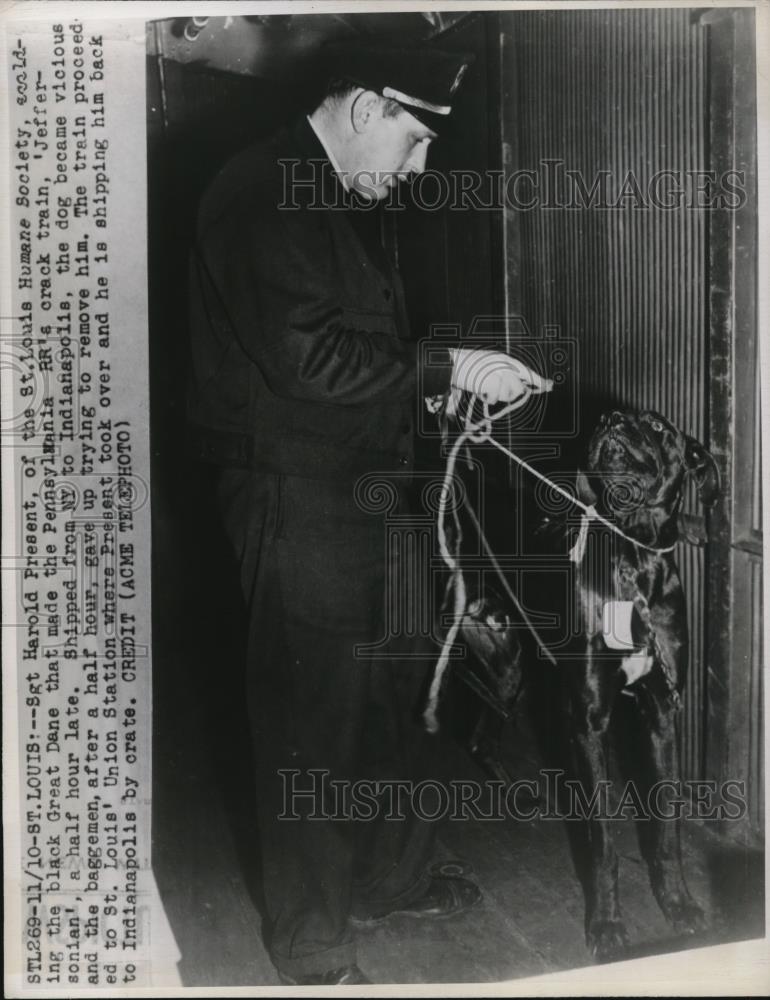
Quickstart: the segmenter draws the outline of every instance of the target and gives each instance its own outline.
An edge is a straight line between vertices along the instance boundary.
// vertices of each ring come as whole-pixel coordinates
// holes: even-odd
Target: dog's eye
[[[664,428],[661,422],[657,420],[652,420],[651,425],[652,429],[658,433],[662,432]]]

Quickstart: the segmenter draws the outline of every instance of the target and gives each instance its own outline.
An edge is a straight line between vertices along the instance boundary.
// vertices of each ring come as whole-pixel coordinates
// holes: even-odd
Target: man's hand
[[[544,378],[519,361],[501,352],[479,349],[456,348],[450,350],[454,364],[451,382],[454,387],[473,393],[490,405],[511,403],[528,392],[540,393],[551,391],[553,384],[552,380]]]

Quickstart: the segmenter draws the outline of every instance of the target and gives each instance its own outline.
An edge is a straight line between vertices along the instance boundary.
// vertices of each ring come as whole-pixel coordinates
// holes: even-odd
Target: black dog
[[[632,748],[636,785],[642,801],[648,803],[650,791],[657,782],[677,780],[679,772],[675,720],[686,673],[688,642],[685,600],[672,550],[678,536],[678,519],[686,477],[694,476],[700,500],[709,506],[716,498],[720,484],[714,459],[694,438],[685,435],[657,412],[614,412],[603,415],[589,445],[586,471],[578,476],[578,496],[618,528],[622,536],[597,520],[591,520],[585,547],[574,551],[576,634],[559,673],[566,695],[575,772],[588,801],[601,782],[609,781],[608,729],[621,692],[633,693],[637,744]],[[618,901],[617,860],[608,819],[588,816],[589,850],[586,927],[588,948],[599,959],[611,958],[627,941]],[[703,914],[687,889],[682,875],[679,822],[651,816],[640,825],[640,838],[654,894],[667,919],[677,931],[691,932],[703,926]]]
[[[687,477],[694,477],[701,501],[711,505],[718,493],[718,473],[713,458],[696,440],[683,434],[657,412],[613,412],[602,417],[589,445],[585,470],[577,475],[577,496],[618,529],[617,533],[596,518],[585,522],[583,543],[574,552],[571,639],[559,648],[555,675],[566,713],[572,771],[587,801],[609,782],[609,723],[620,705],[635,716],[635,740],[631,753],[634,782],[642,802],[648,802],[650,790],[660,781],[676,781],[679,772],[675,720],[686,673],[688,642],[685,600],[672,550],[678,536],[678,516]],[[542,661],[534,668],[530,635],[521,626],[504,594],[487,589],[483,595],[470,595],[460,632],[477,670],[465,667],[465,676],[486,704],[471,742],[477,756],[500,777],[506,776],[492,747],[529,667],[534,675],[543,676]],[[615,956],[628,943],[618,901],[617,861],[609,819],[589,813],[587,818],[586,937],[589,950],[601,961]],[[694,931],[703,925],[703,913],[688,891],[682,875],[679,822],[650,818],[639,824],[641,847],[648,866],[653,892],[665,916],[677,931]],[[563,553],[569,545],[566,529],[554,532],[552,522],[546,534],[559,536]]]

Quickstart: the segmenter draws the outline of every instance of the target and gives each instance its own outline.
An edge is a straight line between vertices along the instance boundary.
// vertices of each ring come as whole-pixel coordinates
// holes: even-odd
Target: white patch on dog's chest
[[[634,601],[609,601],[604,603],[602,611],[602,633],[607,649],[633,651],[622,659],[621,669],[626,675],[626,688],[651,671],[653,664],[653,657],[646,649],[634,650],[637,644],[634,640],[632,626],[635,609]]]
[[[614,650],[633,649],[635,645],[632,634],[632,622],[634,610],[634,601],[608,601],[604,603],[602,611],[602,630],[604,641],[608,648]]]
[[[646,650],[641,650],[624,658],[621,663],[621,669],[626,675],[626,687],[630,685],[651,671],[653,664],[653,656]]]

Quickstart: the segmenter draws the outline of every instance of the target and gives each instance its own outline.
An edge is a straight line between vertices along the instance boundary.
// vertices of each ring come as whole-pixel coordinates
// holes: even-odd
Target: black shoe
[[[279,977],[282,984],[287,985],[311,986],[316,985],[357,985],[372,984],[356,964],[346,966],[323,973],[306,974],[292,977],[279,971]]]
[[[354,926],[365,927],[381,923],[391,917],[398,916],[427,919],[439,919],[455,916],[467,911],[480,902],[482,898],[481,890],[475,883],[463,877],[433,874],[424,894],[414,901],[404,906],[363,918],[351,917],[351,921]]]

